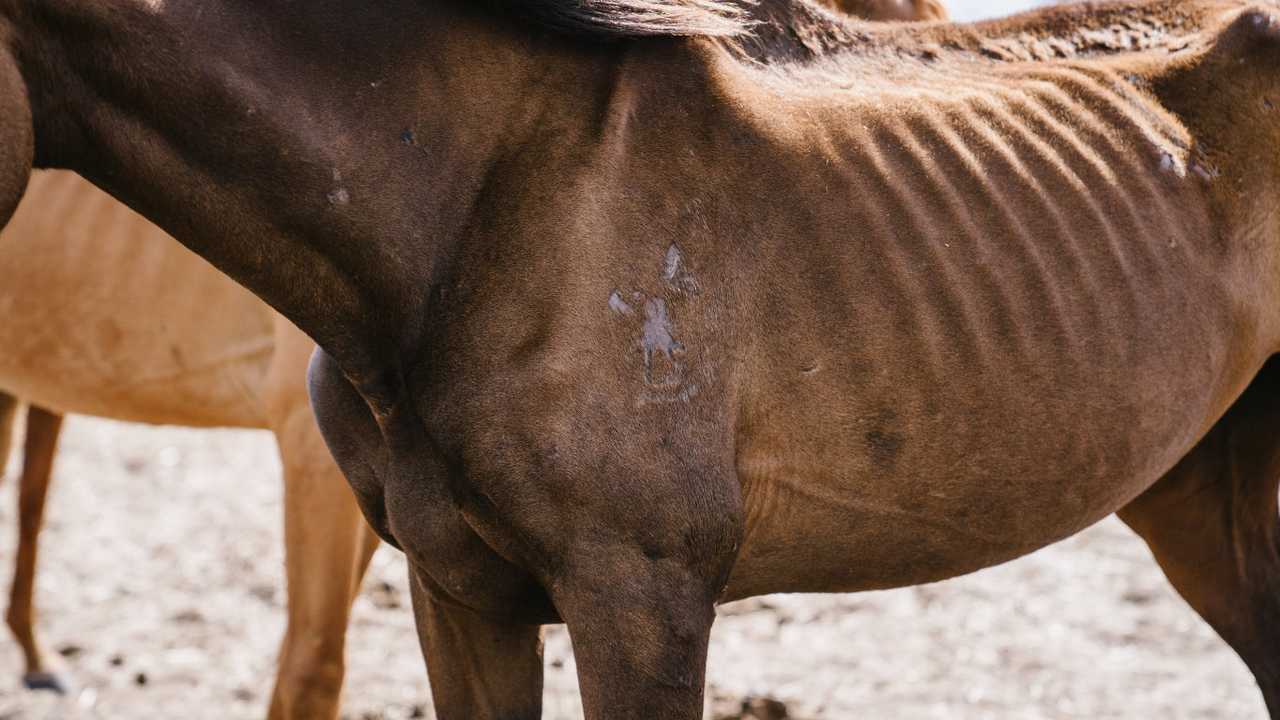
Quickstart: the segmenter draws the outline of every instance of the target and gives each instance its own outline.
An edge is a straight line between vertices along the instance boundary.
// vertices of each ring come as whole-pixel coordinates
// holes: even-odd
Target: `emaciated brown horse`
[[[337,718],[343,676],[346,615],[376,543],[315,429],[301,386],[313,344],[287,321],[177,244],[166,242],[164,232],[71,173],[53,172],[33,177],[19,210],[4,232],[9,254],[0,254],[0,307],[6,310],[0,328],[0,468],[7,456],[21,399],[28,402],[24,458],[20,481],[18,547],[6,621],[24,653],[28,688],[63,690],[68,684],[36,636],[35,585],[39,537],[63,415],[74,412],[139,422],[185,425],[267,428],[277,436],[284,472],[286,567],[289,615],[269,718]],[[844,0],[833,5],[845,12],[876,21],[947,19],[945,9],[934,0]]]
[[[1276,212],[1280,26],[1269,7],[1215,0],[1066,7],[970,28],[849,24],[802,2],[493,0],[319,0],[308,5],[230,0],[5,0],[6,68],[27,86],[37,165],[71,166],[151,217],[289,317],[320,344],[310,370],[312,402],[325,437],[376,531],[408,553],[419,625],[441,718],[531,718],[540,716],[539,623],[566,621],[573,639],[588,718],[698,718],[714,603],[772,591],[851,591],[935,581],[1020,556],[1118,511],[1150,544],[1172,582],[1250,665],[1273,716],[1280,718],[1280,555],[1277,508],[1280,351],[1280,216]],[[21,146],[3,159],[9,177],[24,173]]]

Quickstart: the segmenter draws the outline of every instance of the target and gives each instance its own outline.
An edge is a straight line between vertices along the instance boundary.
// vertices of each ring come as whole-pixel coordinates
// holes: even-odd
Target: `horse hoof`
[[[73,685],[68,678],[62,674],[53,672],[32,672],[23,675],[23,684],[27,689],[37,691],[50,691],[59,695],[68,695]]]

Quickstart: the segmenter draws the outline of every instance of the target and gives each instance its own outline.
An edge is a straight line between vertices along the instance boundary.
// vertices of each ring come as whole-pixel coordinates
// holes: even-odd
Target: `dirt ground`
[[[897,591],[847,596],[774,596],[724,607],[713,638],[708,685],[717,717],[749,698],[767,697],[782,702],[790,718],[898,720],[1018,718],[1246,719],[1266,716],[1246,669],[1169,589],[1142,545],[1112,518],[1075,538],[1019,561],[947,583]],[[52,494],[38,586],[46,644],[63,654],[80,687],[65,700],[22,690],[21,659],[16,645],[0,634],[0,720],[183,718],[193,720],[263,718],[283,615],[279,464],[267,433],[150,428],[77,418],[68,421]],[[385,547],[376,556],[350,630],[345,719],[368,720],[432,717],[427,684],[412,628],[401,555]],[[568,637],[557,627],[548,633],[546,718],[580,718]],[[12,463],[0,496],[0,566],[6,574],[12,566],[15,501]]]

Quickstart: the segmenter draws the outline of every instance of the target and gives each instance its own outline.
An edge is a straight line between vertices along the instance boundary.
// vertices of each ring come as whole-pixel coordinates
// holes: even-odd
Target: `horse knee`
[[[25,639],[32,635],[32,626],[30,620],[30,614],[25,609],[15,604],[11,604],[6,612],[5,617],[6,625],[17,640],[24,645],[26,644]]]
[[[276,684],[269,715],[270,720],[332,719],[337,717],[345,672],[344,643],[340,635],[335,638],[332,633],[318,632],[300,632],[290,628],[283,643],[279,659]]]

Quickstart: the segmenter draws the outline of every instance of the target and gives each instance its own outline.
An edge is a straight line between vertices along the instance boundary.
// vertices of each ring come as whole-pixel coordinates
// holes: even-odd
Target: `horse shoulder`
[[[1275,210],[1277,192],[1280,188],[1280,164],[1275,161],[1275,148],[1280,145],[1280,10],[1270,6],[1253,6],[1237,12],[1217,27],[1205,32],[1203,41],[1151,74],[1153,93],[1189,129],[1200,164],[1198,172],[1209,193],[1216,217],[1221,223],[1222,246],[1237,252],[1248,252],[1260,259],[1251,263],[1252,277],[1264,279],[1262,293],[1258,303],[1265,311],[1258,324],[1275,339],[1280,334],[1280,262],[1276,240],[1280,238],[1280,219]]]

